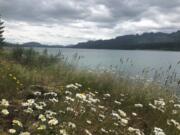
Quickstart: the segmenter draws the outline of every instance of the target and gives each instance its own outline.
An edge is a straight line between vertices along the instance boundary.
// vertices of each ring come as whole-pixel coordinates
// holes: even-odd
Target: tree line
[[[0,18],[0,46],[2,49],[4,39],[3,35],[4,31],[4,23],[1,18],[1,15]]]

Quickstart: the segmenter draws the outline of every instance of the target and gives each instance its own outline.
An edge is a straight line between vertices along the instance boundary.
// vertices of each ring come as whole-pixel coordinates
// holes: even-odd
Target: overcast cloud
[[[21,42],[35,41],[43,43],[54,44],[61,44],[65,45],[90,40],[103,39],[107,39],[126,34],[133,34],[145,32],[157,32],[155,31],[170,32],[175,31],[180,29],[180,0],[0,0],[0,13],[5,23],[6,28],[5,37],[7,41],[14,42],[23,43]]]

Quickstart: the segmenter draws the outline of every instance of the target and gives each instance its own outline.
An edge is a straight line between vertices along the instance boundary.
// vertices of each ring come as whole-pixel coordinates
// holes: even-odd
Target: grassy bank
[[[73,64],[65,59],[60,53],[56,56],[49,56],[46,51],[40,54],[31,49],[25,50],[21,48],[15,48],[17,49],[6,51],[1,51],[0,56],[0,97],[1,103],[0,107],[1,111],[0,118],[0,134],[17,134],[26,135],[30,134],[35,135],[39,134],[46,135],[54,135],[59,134],[68,135],[99,135],[103,134],[112,135],[167,135],[180,135],[180,104],[176,96],[167,89],[159,85],[141,80],[133,80],[123,77],[119,74],[113,74],[107,71],[101,72],[89,72],[86,70],[80,70]],[[79,57],[74,57],[75,62]]]

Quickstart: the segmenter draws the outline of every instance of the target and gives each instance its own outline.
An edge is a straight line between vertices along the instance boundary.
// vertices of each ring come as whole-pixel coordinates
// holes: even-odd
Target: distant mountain
[[[107,40],[103,40],[91,41],[79,43],[75,45],[67,46],[70,48],[77,48],[102,49],[122,49],[127,50],[125,49],[132,50],[138,49],[143,50],[143,49],[154,50],[180,50],[180,31],[178,31],[176,32],[170,33],[170,34],[158,32],[159,33],[144,33],[140,35],[138,34],[134,35],[130,35],[120,36],[113,39]]]
[[[36,42],[28,42],[23,44],[20,46],[27,47],[39,47],[52,48],[62,48],[65,46],[59,45],[46,45]]]
[[[34,48],[38,47],[49,48],[63,48],[66,46],[60,45],[46,45],[36,42],[29,42],[21,44],[18,44],[6,42],[4,43],[6,47],[15,47],[19,46],[24,47]]]

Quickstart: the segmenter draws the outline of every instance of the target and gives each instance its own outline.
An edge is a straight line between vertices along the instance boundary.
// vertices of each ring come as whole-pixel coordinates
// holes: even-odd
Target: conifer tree
[[[2,47],[4,39],[3,36],[4,28],[3,24],[5,23],[1,20],[1,15],[0,17],[0,47]]]

